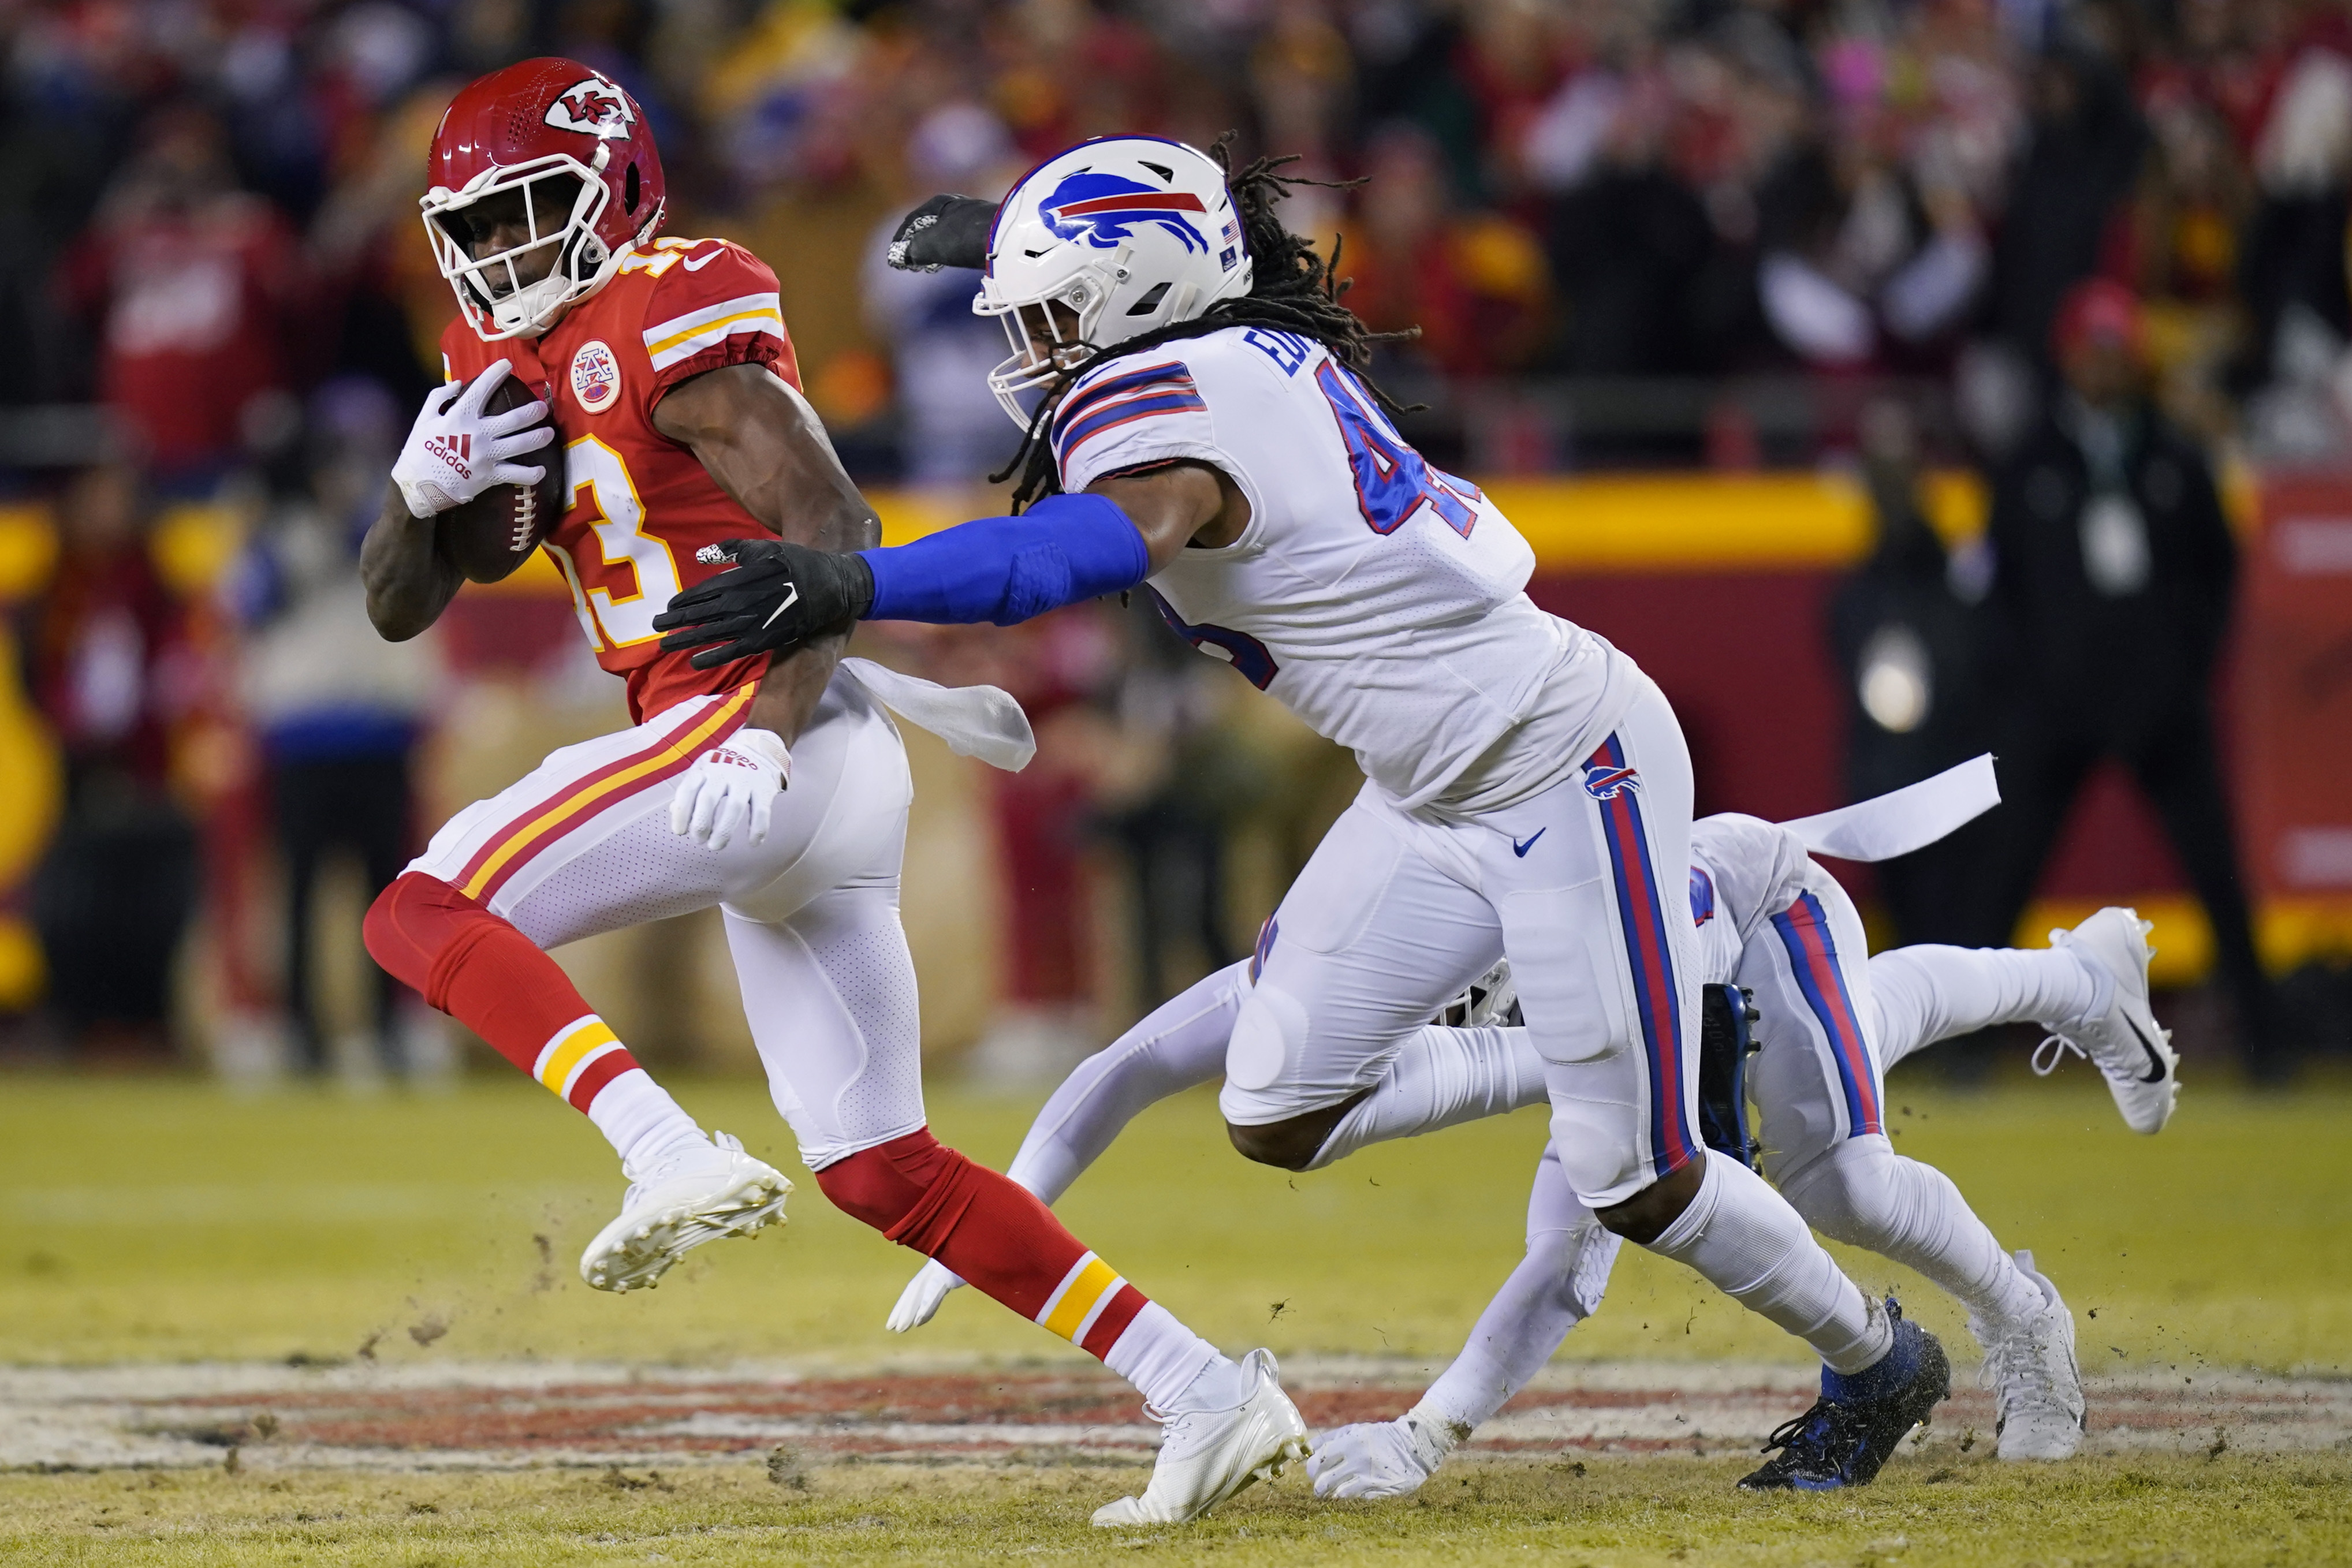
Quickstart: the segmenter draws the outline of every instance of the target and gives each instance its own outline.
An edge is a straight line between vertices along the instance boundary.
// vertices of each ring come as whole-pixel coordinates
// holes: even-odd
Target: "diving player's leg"
[[[609,1138],[635,1187],[624,1214],[639,1236],[642,1268],[604,1274],[583,1263],[591,1282],[620,1290],[650,1281],[685,1249],[723,1234],[746,1233],[778,1218],[789,1182],[727,1141],[716,1145],[639,1065],[543,949],[588,935],[713,904],[733,889],[769,877],[791,852],[789,832],[715,852],[669,832],[666,814],[677,775],[740,725],[753,693],[751,688],[680,704],[639,727],[559,750],[517,785],[457,814],[370,908],[364,936],[375,960],[584,1114]]]
[[[756,919],[740,902],[727,908],[727,927],[749,1018],[775,1094],[824,1194],[845,1212],[943,1265],[1002,1304],[1086,1350],[1129,1380],[1166,1420],[1169,1433],[1149,1489],[1098,1513],[1098,1523],[1175,1522],[1189,1519],[1305,1452],[1305,1429],[1262,1352],[1238,1364],[1223,1356],[1071,1235],[1035,1195],[936,1141],[923,1113],[916,981],[898,917],[898,864],[903,844],[904,800],[887,832],[871,832],[871,802],[890,798],[879,786],[845,789],[864,821],[833,824],[832,842],[872,844],[868,864],[776,919]]]
[[[2034,1022],[2052,1032],[2032,1058],[2035,1072],[2046,1075],[2070,1050],[2097,1065],[2126,1124],[2144,1134],[2157,1133],[2168,1123],[2179,1092],[2178,1058],[2148,1005],[2148,925],[2130,908],[2109,906],[2068,930],[2053,932],[2053,946],[2039,950],[1914,947],[1895,950],[1872,961],[1873,985],[1885,994],[1881,1005],[1888,1065],[1937,1040],[1999,1023]]]
[[[1141,1110],[1177,1092],[1221,1079],[1233,1023],[1249,987],[1251,962],[1244,960],[1213,973],[1155,1009],[1109,1046],[1081,1061],[1043,1106],[1007,1171],[1007,1177],[1052,1206]],[[926,1262],[902,1291],[886,1322],[890,1331],[904,1333],[929,1322],[947,1295],[965,1281],[935,1259]]]
[[[1554,1143],[1571,1189],[1612,1231],[1695,1270],[1727,1294],[1811,1343],[1825,1361],[1822,1405],[1793,1433],[1812,1433],[1748,1480],[1750,1484],[1835,1486],[1867,1481],[1894,1444],[1948,1392],[1948,1364],[1932,1337],[1871,1304],[1811,1236],[1802,1218],[1755,1175],[1727,1157],[1708,1157],[1696,1140],[1695,1078],[1700,1011],[1686,904],[1692,788],[1689,756],[1670,707],[1651,686],[1574,778],[1486,819],[1486,887],[1496,904],[1526,1019],[1547,1066]]]
[[[1233,1027],[1250,988],[1250,959],[1214,971],[1159,1007],[1104,1050],[1082,1061],[1043,1106],[1005,1174],[1050,1205],[1102,1154],[1133,1117],[1162,1099],[1221,1078]]]
[[[1293,1170],[1310,1168],[1336,1130],[1375,1089],[1394,1057],[1447,1000],[1495,963],[1502,935],[1491,904],[1470,885],[1476,862],[1458,853],[1446,834],[1397,813],[1368,787],[1325,836],[1260,936],[1258,978],[1243,1001],[1232,1034],[1220,1103],[1234,1147],[1251,1159]]]
[[[1338,1499],[1375,1499],[1406,1495],[1424,1482],[1444,1458],[1540,1371],[1573,1326],[1596,1310],[1621,1244],[1570,1192],[1555,1153],[1547,1146],[1529,1196],[1526,1254],[1481,1315],[1462,1352],[1412,1409],[1394,1422],[1357,1424],[1335,1429],[1316,1441],[1308,1467],[1318,1496]]]
[[[1864,960],[1864,931],[1849,896],[1817,865],[1789,905],[1769,916],[1744,949],[1737,981],[1752,991],[1760,1014],[1751,1092],[1760,1109],[1766,1174],[1816,1231],[1912,1268],[1963,1302],[2001,1388],[2001,1453],[2008,1458],[2063,1458],[2080,1441],[2082,1402],[2072,1351],[2072,1320],[2052,1285],[2031,1269],[2030,1254],[2012,1259],[1940,1170],[1895,1154],[1884,1131],[1882,1082],[1868,1030],[1878,1015],[1870,997],[1878,966]]]
[[[1370,1092],[1350,1104],[1304,1168],[1318,1170],[1371,1144],[1416,1135],[1548,1102],[1544,1065],[1526,1029],[1491,1025],[1470,1027],[1427,1025],[1413,1032],[1393,1054]]]
[[[2037,949],[1978,949],[1923,944],[1893,949],[1872,957],[1867,964],[1874,1031],[1885,1070],[1936,1042],[2000,1024],[2076,1019],[2099,1009],[2103,988],[2114,983],[2065,947]]]

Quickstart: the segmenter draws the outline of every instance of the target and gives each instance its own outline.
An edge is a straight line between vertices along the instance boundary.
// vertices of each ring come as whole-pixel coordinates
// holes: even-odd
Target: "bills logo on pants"
[[[1640,789],[1639,774],[1635,768],[1601,760],[1602,754],[1597,752],[1595,758],[1583,764],[1584,777],[1583,787],[1593,799],[1603,801],[1613,800],[1623,793]]]

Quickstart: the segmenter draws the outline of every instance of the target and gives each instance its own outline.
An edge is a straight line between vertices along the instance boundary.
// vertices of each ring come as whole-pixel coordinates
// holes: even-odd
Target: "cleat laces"
[[[2074,1040],[2063,1035],[2053,1032],[2046,1037],[2035,1049],[2029,1062],[2036,1076],[2047,1077],[2056,1069],[2069,1052],[2086,1061],[2091,1060],[2087,1051]]]
[[[2059,1386],[2036,1334],[2036,1324],[2030,1321],[1994,1334],[1978,1375],[1978,1385],[1996,1395],[1997,1433],[2011,1414],[2034,1407],[2063,1408]]]
[[[1857,1425],[1849,1407],[1822,1398],[1803,1413],[1784,1423],[1771,1433],[1759,1451],[1769,1454],[1778,1449],[1780,1457],[1769,1462],[1768,1467],[1786,1473],[1842,1474],[1845,1466],[1834,1457],[1853,1434],[1846,1429]]]

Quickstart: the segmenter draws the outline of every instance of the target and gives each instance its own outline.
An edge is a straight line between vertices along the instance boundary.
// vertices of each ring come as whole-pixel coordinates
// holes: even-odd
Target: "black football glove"
[[[934,273],[948,266],[979,270],[986,267],[988,240],[997,210],[995,202],[952,194],[933,195],[908,215],[893,234],[887,255],[888,265],[897,269]]]
[[[755,654],[790,650],[864,614],[874,600],[872,569],[856,554],[831,552],[782,540],[762,538],[725,541],[736,565],[676,594],[653,623],[666,651],[700,648],[690,661],[694,668],[708,669]]]

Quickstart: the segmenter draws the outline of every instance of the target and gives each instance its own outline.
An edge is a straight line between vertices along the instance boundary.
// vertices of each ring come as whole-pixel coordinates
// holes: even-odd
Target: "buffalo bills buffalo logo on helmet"
[[[636,117],[621,89],[602,77],[592,77],[577,82],[559,95],[545,112],[545,122],[551,127],[592,135],[605,140],[626,140]]]
[[[1641,787],[1637,770],[1632,767],[1613,766],[1597,761],[1589,761],[1584,766],[1583,788],[1594,799],[1600,800],[1612,800],[1630,790],[1636,790]]]
[[[1208,243],[1181,213],[1206,213],[1201,198],[1189,193],[1160,190],[1112,174],[1081,171],[1065,177],[1040,205],[1040,215],[1057,236],[1108,250],[1133,237],[1129,228],[1137,223],[1153,223],[1180,237],[1188,252],[1208,252]]]

